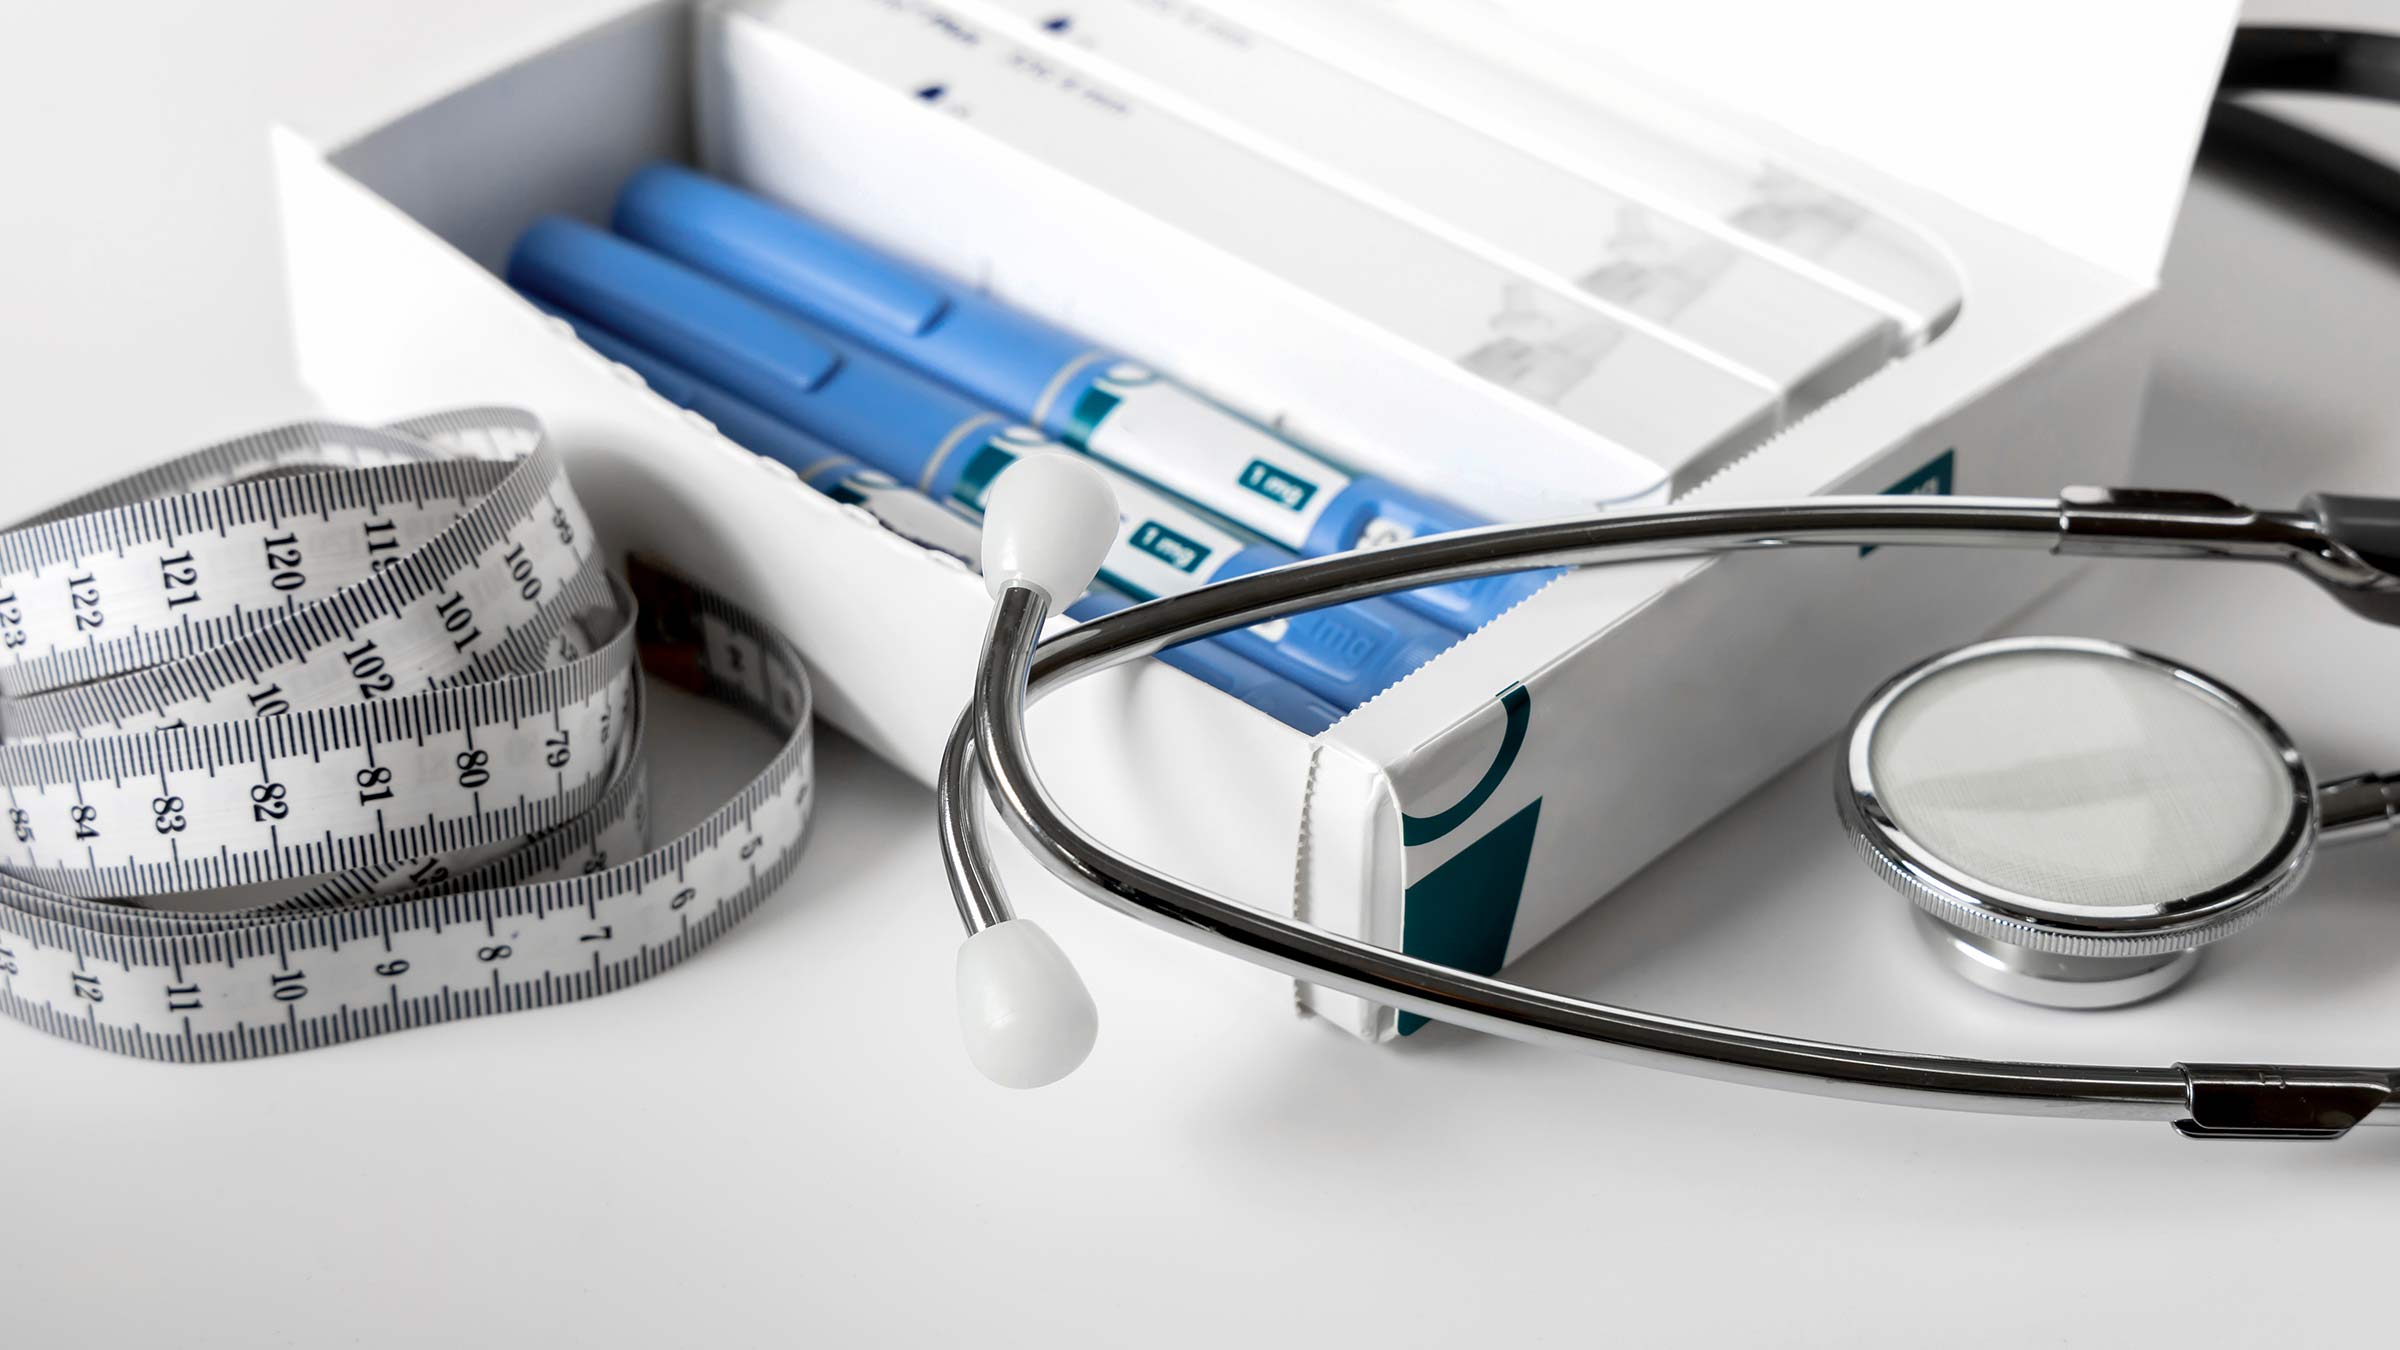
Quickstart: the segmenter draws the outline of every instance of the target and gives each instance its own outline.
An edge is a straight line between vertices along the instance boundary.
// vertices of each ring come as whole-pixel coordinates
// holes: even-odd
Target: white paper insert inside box
[[[601,222],[626,175],[652,160],[684,160],[774,197],[840,202],[838,225],[942,267],[909,239],[975,253],[993,292],[1290,427],[1352,430],[1323,438],[1354,466],[1503,515],[1523,511],[1485,499],[1486,481],[1521,473],[1540,502],[1549,467],[1624,449],[1336,310],[1295,283],[928,108],[742,8],[655,4],[531,52],[345,145],[321,148],[285,131],[276,140],[295,342],[304,378],[332,410],[367,418],[465,401],[523,403],[546,419],[607,539],[670,560],[767,614],[802,646],[832,722],[923,779],[964,700],[987,600],[977,579],[743,450],[586,349],[496,275],[524,226],[550,212]],[[1567,575],[1312,739],[1155,661],[1077,684],[1035,711],[1045,769],[1069,809],[1127,849],[1213,888],[1418,954],[1485,969],[1520,954],[1822,739],[1885,672],[1986,630],[2065,574],[2053,560],[1877,550],[1640,564]],[[2087,207],[2143,222],[2142,248],[2049,240],[1721,103],[1705,109],[1707,124],[1932,241],[1965,297],[1948,329],[1794,424],[1691,494],[1694,501],[1845,490],[2033,494],[2122,475],[2147,362],[2139,323],[2232,7],[2209,4],[2162,17],[2192,59],[2140,67],[2133,86],[2056,91],[2096,108],[2124,96],[2179,100],[2140,152],[2173,170]],[[1425,415],[1390,439],[1353,434],[1370,417],[1310,397],[1356,386],[1361,369],[1405,373],[1373,393]],[[1364,1036],[1397,1029],[1387,1011],[1310,990],[1305,1005]],[[1114,322],[1092,279],[1135,285],[1142,326]],[[1443,437],[1483,450],[1465,465],[1428,462],[1416,447]],[[2017,150],[2075,156],[2075,137]]]

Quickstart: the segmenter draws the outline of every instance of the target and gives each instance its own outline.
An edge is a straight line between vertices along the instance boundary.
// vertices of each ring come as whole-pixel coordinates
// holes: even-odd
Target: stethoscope
[[[961,1026],[971,1060],[997,1083],[1031,1088],[1060,1078],[1083,1062],[1097,1035],[1097,1011],[1067,956],[1037,925],[1015,915],[994,867],[981,805],[984,798],[1049,871],[1105,906],[1296,980],[1478,1031],[1711,1077],[1826,1095],[2006,1114],[2165,1121],[2197,1137],[2333,1138],[2361,1123],[2400,1123],[2400,1069],[2201,1063],[2156,1067],[1993,1061],[1833,1044],[1674,1018],[1542,990],[1409,957],[1214,893],[1142,865],[1076,825],[1047,790],[1026,743],[1027,706],[1069,682],[1178,644],[1329,604],[1505,572],[1797,547],[1938,546],[2045,550],[2064,555],[2278,563],[2299,572],[2363,619],[2400,626],[2400,499],[2313,495],[2294,511],[2259,511],[2200,493],[2072,488],[2057,499],[1838,497],[1665,509],[1499,526],[1303,562],[1127,608],[1043,641],[1046,618],[1088,587],[1117,525],[1106,483],[1073,455],[1020,460],[994,484],[984,522],[984,572],[995,603],[969,701],[940,763],[937,816],[949,882],[968,936],[956,967]],[[2297,886],[2320,846],[2388,833],[2400,819],[2400,775],[2368,775],[2319,786],[2290,740],[2263,710],[2206,675],[2145,652],[2079,639],[2017,639],[1962,647],[1902,673],[1865,701],[1837,758],[1839,812],[1874,872],[1912,902],[1921,933],[1950,967],[1985,988],[2052,1006],[2102,1007],[2157,995],[2185,976],[2206,946],[2236,934]],[[2400,86],[2393,44],[2355,36],[2244,30],[2228,83],[2376,92]],[[2262,118],[2245,111],[2219,128],[2255,146]],[[2357,165],[2310,161],[2303,173],[2357,175]]]
[[[1499,526],[1295,564],[1126,609],[1042,642],[1057,597],[1082,594],[1113,537],[1117,516],[1105,482],[1077,457],[1028,457],[997,480],[986,511],[984,569],[995,603],[970,700],[941,761],[937,812],[948,876],[968,936],[957,966],[962,1028],[972,1060],[995,1081],[1024,1088],[1051,1082],[1081,1064],[1097,1031],[1096,1009],[1066,955],[1032,922],[1015,916],[994,867],[979,802],[983,797],[1051,872],[1099,903],[1288,977],[1479,1031],[1730,1080],[1836,1095],[1999,1113],[2160,1120],[2196,1136],[2334,1137],[2363,1120],[2400,1121],[2400,1069],[2204,1064],[2155,1068],[1987,1061],[1829,1044],[1668,1017],[1567,996],[1408,957],[1213,893],[1140,864],[1078,826],[1048,792],[1026,742],[1026,707],[1066,683],[1185,641],[1367,596],[1511,571],[1778,548],[1930,545],[2049,550],[2057,554],[2281,563],[2300,572],[2365,619],[2400,625],[2400,499],[2315,496],[2294,512],[2261,512],[2202,494],[2077,488],[2056,499],[1841,497],[1661,510]],[[2206,944],[2231,935],[2296,885],[2320,844],[2386,831],[2400,814],[2400,777],[2371,776],[2316,788],[2292,744],[2265,714],[2207,677],[2125,648],[2065,641],[1971,647],[1920,666],[1877,693],[1853,725],[1844,814],[1878,868],[1954,943],[2023,982],[2150,991]],[[2087,681],[2096,671],[2110,692],[2200,741],[2204,763],[2250,780],[2221,804],[2219,785],[2188,777],[2167,783],[2160,819],[2235,822],[2254,845],[2203,888],[2160,895],[2034,893],[2010,884],[2005,865],[1973,875],[1974,849],[1930,843],[1911,828],[1958,833],[1955,780],[1910,774],[1909,747],[1882,744],[1902,716],[1943,744],[1942,721],[1980,721],[1995,680],[2045,700],[2057,680]],[[2013,842],[2004,826],[1981,841],[1999,855]],[[1996,677],[1986,662],[2027,666]]]

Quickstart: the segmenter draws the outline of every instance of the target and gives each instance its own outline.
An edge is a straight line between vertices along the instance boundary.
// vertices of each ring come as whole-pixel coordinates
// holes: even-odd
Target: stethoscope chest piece
[[[2171,989],[2194,969],[2202,948],[2240,930],[2301,880],[2318,842],[2315,791],[2299,752],[2272,719],[2241,695],[2188,668],[2115,644],[2062,637],[1983,642],[1938,656],[1892,679],[1857,713],[1837,769],[1841,815],[1876,873],[1915,905],[1918,929],[1943,963],[1982,988],[2045,1006],[2094,1009],[2131,1003]]]

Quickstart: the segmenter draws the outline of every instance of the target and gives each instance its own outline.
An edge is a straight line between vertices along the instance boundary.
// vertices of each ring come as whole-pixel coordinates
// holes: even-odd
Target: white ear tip
[[[1105,476],[1086,458],[1068,451],[1031,454],[1004,468],[991,487],[984,512],[982,562],[988,588],[996,598],[1009,581],[1022,579],[1042,588],[1060,608],[1086,592],[1116,536],[1119,509]]]
[[[1007,1088],[1041,1087],[1066,1076],[1085,1061],[1097,1036],[1097,1012],[1090,995],[1064,951],[1033,921],[1011,919],[970,936],[959,949],[956,986],[961,1029],[969,1058],[986,1077]]]

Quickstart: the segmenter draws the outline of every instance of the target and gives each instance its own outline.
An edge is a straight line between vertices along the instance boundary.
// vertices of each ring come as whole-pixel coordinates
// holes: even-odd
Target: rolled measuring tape
[[[512,409],[466,409],[377,429],[310,421],[227,442],[137,474],[0,534],[0,1011],[58,1036],[142,1058],[196,1063],[247,1058],[606,993],[661,971],[720,935],[776,888],[796,863],[813,799],[810,694],[796,651],[732,604],[636,560],[625,583],[612,579],[592,527],[534,417]],[[643,671],[739,709],[784,737],[765,768],[699,825],[652,851],[641,749]]]

